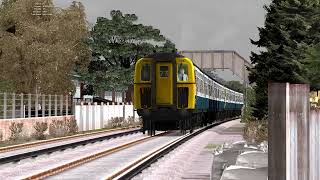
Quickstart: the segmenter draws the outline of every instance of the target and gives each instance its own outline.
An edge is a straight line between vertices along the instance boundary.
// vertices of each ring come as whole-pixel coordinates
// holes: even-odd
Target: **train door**
[[[172,105],[173,103],[173,82],[172,67],[172,63],[157,63],[156,66],[156,103],[159,105]]]

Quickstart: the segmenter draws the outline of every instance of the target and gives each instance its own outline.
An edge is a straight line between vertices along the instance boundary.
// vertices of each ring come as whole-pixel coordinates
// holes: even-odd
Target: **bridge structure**
[[[246,67],[252,68],[253,67],[251,63],[240,55],[240,54],[235,51],[231,50],[184,50],[179,52],[181,54],[192,59],[195,64],[202,69],[218,75],[218,76],[227,81],[233,80],[237,80],[241,82],[245,85],[249,83],[248,78],[249,73]]]

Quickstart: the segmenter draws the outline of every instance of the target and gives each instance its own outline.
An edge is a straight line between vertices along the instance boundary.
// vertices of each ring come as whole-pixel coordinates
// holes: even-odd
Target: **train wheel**
[[[146,126],[146,120],[144,117],[142,120],[142,126],[141,130],[143,134],[145,134]]]
[[[152,124],[151,119],[148,119],[147,122],[147,128],[148,136],[152,136]]]
[[[156,135],[155,134],[155,129],[156,125],[155,127],[155,122],[152,121],[152,136]]]
[[[183,136],[185,133],[185,119],[183,119],[179,121],[180,132]]]
[[[190,125],[190,133],[194,132],[193,131],[193,128],[194,124],[193,126],[194,123],[193,123],[195,119],[194,115],[193,117],[192,115],[189,119]]]

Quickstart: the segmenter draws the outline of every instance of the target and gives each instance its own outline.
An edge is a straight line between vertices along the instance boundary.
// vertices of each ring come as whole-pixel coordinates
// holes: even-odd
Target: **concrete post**
[[[29,92],[28,97],[28,115],[29,119],[31,116],[31,105],[32,107],[31,99],[31,95]]]
[[[24,94],[21,93],[20,96],[20,117],[23,118],[24,118],[24,100],[23,102],[24,98]]]
[[[65,115],[63,113],[63,106],[64,102],[63,99],[63,95],[60,95],[60,116],[61,116]]]
[[[57,112],[57,104],[58,98],[56,94],[55,96],[55,115],[56,117],[58,113]]]
[[[16,96],[14,92],[12,95],[12,119],[16,118],[15,117],[16,107],[16,102],[15,104],[16,98]]]
[[[3,102],[3,118],[6,119],[7,117],[7,93],[4,93],[3,96],[4,97]]]
[[[42,95],[42,108],[41,106],[42,112],[42,117],[43,117],[47,116],[45,114],[46,105],[45,101],[46,97],[45,96],[47,95]]]
[[[48,98],[48,116],[51,116],[51,95],[49,95]]]
[[[38,101],[38,94],[36,94],[35,97],[35,117],[38,117],[39,104]]]
[[[66,98],[65,101],[66,102],[65,107],[66,111],[66,115],[68,115],[68,106],[69,96],[67,95],[64,97]]]

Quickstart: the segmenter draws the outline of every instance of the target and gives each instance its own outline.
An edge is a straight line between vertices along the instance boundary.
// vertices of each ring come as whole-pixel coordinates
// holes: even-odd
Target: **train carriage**
[[[146,129],[149,135],[153,135],[156,130],[164,130],[179,129],[184,133],[188,130],[192,131],[193,127],[210,123],[217,120],[239,116],[241,114],[241,110],[243,103],[243,95],[225,87],[217,82],[199,68],[193,64],[192,60],[179,54],[171,53],[157,53],[141,59],[137,61],[135,70],[134,83],[134,107],[143,120],[143,133]]]

